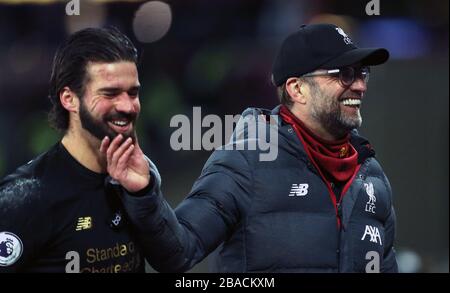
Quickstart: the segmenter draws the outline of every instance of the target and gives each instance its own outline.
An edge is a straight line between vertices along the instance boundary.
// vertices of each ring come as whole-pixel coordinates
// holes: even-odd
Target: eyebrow
[[[122,91],[123,91],[123,89],[119,87],[105,87],[97,90],[98,93],[118,93]],[[139,91],[141,87],[142,86],[138,85],[132,87],[125,91],[128,91],[126,92],[135,91]]]

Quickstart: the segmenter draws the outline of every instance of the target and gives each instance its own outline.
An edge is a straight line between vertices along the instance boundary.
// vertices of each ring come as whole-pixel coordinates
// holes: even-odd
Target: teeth
[[[119,126],[124,126],[128,124],[126,121],[112,121],[113,124]]]
[[[343,104],[347,106],[359,106],[361,104],[361,100],[359,99],[346,99],[342,101],[342,105]]]

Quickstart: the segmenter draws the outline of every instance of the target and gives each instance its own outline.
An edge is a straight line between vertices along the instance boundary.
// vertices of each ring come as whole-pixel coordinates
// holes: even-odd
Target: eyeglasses
[[[325,76],[329,75],[330,76],[339,77],[340,82],[344,87],[348,87],[354,82],[356,78],[360,78],[366,83],[368,82],[369,78],[370,71],[370,67],[363,67],[357,68],[348,66],[338,69],[327,70],[323,72],[316,72],[308,73],[302,76],[302,77]]]

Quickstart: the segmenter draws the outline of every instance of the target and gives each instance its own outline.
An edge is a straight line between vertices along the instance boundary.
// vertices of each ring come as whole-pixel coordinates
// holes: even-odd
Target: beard
[[[358,128],[362,125],[362,118],[359,109],[356,110],[356,113],[352,114],[342,111],[341,104],[335,96],[328,95],[322,91],[316,83],[310,86],[311,90],[312,102],[311,107],[312,117],[318,121],[329,133],[337,137],[342,137],[346,135],[353,129]],[[341,95],[344,96],[345,92]]]
[[[103,119],[98,119],[93,116],[89,111],[86,106],[83,99],[80,104],[80,110],[79,115],[82,128],[101,141],[105,136],[109,137],[111,141],[119,134],[115,131],[108,125],[108,121],[112,121],[118,119],[127,119],[133,126],[135,122],[138,114],[131,114],[120,112],[114,111],[104,115]],[[136,136],[134,126],[129,131],[125,133],[121,133],[124,137],[123,141],[130,137],[131,137],[134,143]]]

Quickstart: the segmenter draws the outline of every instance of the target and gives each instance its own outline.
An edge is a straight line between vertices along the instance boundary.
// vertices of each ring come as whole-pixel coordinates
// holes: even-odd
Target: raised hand
[[[111,142],[109,137],[106,137],[101,141],[100,152],[106,155],[107,163],[107,171],[110,176],[121,184],[128,192],[132,193],[137,192],[147,187],[150,182],[149,164],[138,144],[137,139],[133,144],[133,140],[130,137],[123,141],[124,137],[119,133]]]

